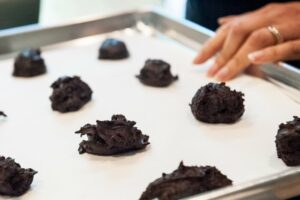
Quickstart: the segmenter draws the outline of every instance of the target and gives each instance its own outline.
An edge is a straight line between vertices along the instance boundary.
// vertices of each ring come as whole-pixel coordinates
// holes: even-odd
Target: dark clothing
[[[187,0],[186,18],[209,29],[213,30],[217,30],[218,25],[217,21],[219,17],[222,17],[230,15],[235,15],[255,10],[269,3],[274,2],[291,2],[287,0]]]
[[[0,30],[3,29],[9,28],[26,25],[30,24],[34,24],[38,22],[39,14],[40,0],[0,0]]]

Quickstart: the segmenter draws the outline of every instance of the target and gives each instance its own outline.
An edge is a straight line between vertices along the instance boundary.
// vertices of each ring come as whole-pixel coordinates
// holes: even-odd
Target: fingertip
[[[201,53],[200,51],[193,61],[194,64],[200,64],[204,62],[205,61],[204,58],[202,51]]]
[[[228,77],[216,77],[217,81],[220,82],[226,82],[230,80],[231,79],[229,75]]]
[[[206,75],[207,75],[207,77],[211,78],[215,75],[209,70]]]
[[[218,67],[217,63],[214,63],[212,66],[212,68],[211,66],[207,72],[207,76],[209,77],[213,77],[217,72],[219,67]]]
[[[219,25],[223,25],[225,21],[225,19],[223,18],[218,18],[218,20],[217,20]]]
[[[193,61],[193,64],[199,64],[198,59],[198,57],[195,57]]]
[[[221,78],[217,77],[216,76],[216,80],[219,82],[225,82],[227,81]]]
[[[215,79],[219,82],[225,82],[226,81],[224,77],[221,77],[217,74],[215,77]]]
[[[216,75],[216,78],[220,81],[226,81],[229,77],[230,76],[228,67],[226,67],[222,68]]]

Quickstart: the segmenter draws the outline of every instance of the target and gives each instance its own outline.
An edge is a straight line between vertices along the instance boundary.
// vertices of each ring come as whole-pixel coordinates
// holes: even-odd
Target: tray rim
[[[156,27],[160,32],[164,32],[164,28],[171,28],[178,32],[178,28],[187,31],[191,31],[187,34],[200,40],[194,41],[200,43],[214,35],[214,32],[207,29],[192,22],[182,19],[178,19],[167,14],[160,9],[152,7],[144,7],[146,8],[128,10],[94,17],[88,17],[58,24],[45,26],[37,25],[31,25],[0,31],[0,61],[3,53],[6,54],[13,53],[25,47],[24,44],[18,45],[18,43],[9,43],[15,40],[18,41],[27,37],[31,38],[36,36],[35,33],[39,36],[49,32],[53,31],[53,34],[67,28],[77,30],[76,28],[81,26],[88,27],[92,25],[105,22],[105,20],[111,20],[129,17],[128,21],[119,27],[109,28],[92,32],[80,32],[80,34],[70,35],[63,35],[63,38],[67,37],[67,40],[60,40],[42,41],[40,42],[41,46],[53,44],[76,39],[93,35],[111,32],[110,29],[118,30],[135,26],[137,22],[143,22],[150,26]],[[290,194],[286,196],[278,196],[277,192],[284,193],[291,187],[296,187],[300,189],[300,167],[296,167],[270,176],[247,182],[244,184],[235,185],[195,196],[190,198],[205,199],[265,199],[266,196],[274,198],[288,198],[298,194]],[[300,77],[300,70],[297,69],[285,63],[279,63],[279,65],[269,64],[263,66],[263,71],[275,79],[295,87],[294,85],[285,80],[280,80],[280,76],[274,72],[274,69],[281,69],[288,74],[293,73]],[[153,21],[153,18],[164,20],[164,22],[160,21]],[[1,42],[8,41],[1,46]],[[296,84],[297,89],[300,89],[300,82],[298,88]]]
[[[41,25],[29,25],[0,31],[0,59],[3,57],[1,54],[6,54],[20,50],[31,45],[21,40],[21,38],[26,38],[26,40],[30,41],[30,35],[34,35],[38,38],[46,32],[54,32],[53,35],[58,34],[60,29],[68,30],[70,29],[77,33],[76,34],[68,32],[59,36],[64,39],[59,40],[52,38],[44,38],[37,43],[37,46],[43,46],[56,43],[79,38],[87,36],[110,32],[114,30],[107,27],[102,30],[97,30],[92,33],[90,29],[86,31],[86,27],[92,24],[102,23],[106,20],[110,20],[123,16],[122,21],[125,17],[131,19],[125,23],[127,24],[117,24],[121,30],[121,28],[128,28],[134,26],[139,21],[145,20],[145,17],[149,19],[154,16],[159,20],[155,22],[152,21],[149,25],[154,26],[158,30],[165,33],[159,23],[163,20],[167,21],[164,26],[176,25],[176,28],[171,27],[180,34],[185,33],[192,33],[191,35],[198,38],[193,42],[197,43],[202,42],[215,34],[213,31],[194,23],[184,19],[179,19],[166,13],[162,9],[155,7],[143,7],[145,8],[126,10],[121,12],[117,12],[90,17],[85,17],[67,22],[64,22],[45,26]],[[281,62],[277,64],[272,63],[261,65],[261,69],[267,76],[299,90],[299,96],[300,94],[300,70],[285,63]],[[77,27],[85,27],[85,31],[79,31]],[[44,39],[48,42],[43,43]],[[110,26],[116,26],[116,23]]]

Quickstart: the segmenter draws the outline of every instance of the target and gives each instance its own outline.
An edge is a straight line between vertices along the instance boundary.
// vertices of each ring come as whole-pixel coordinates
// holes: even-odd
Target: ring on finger
[[[284,40],[281,33],[279,31],[275,26],[268,26],[268,28],[267,28],[269,32],[273,35],[274,39],[275,39],[276,45],[280,44],[284,42]]]

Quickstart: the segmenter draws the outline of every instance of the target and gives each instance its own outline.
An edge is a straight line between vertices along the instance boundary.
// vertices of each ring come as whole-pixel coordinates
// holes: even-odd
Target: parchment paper
[[[241,120],[231,125],[210,125],[195,120],[190,110],[189,104],[197,89],[206,84],[215,80],[207,78],[205,74],[209,63],[201,66],[191,65],[195,52],[174,42],[135,34],[116,33],[112,35],[86,38],[42,49],[48,69],[48,74],[33,78],[16,78],[12,76],[13,59],[0,61],[0,109],[6,112],[9,118],[0,120],[0,155],[14,157],[24,168],[32,168],[38,171],[30,191],[18,199],[25,200],[44,200],[65,199],[80,200],[84,199],[95,200],[104,199],[129,200],[138,199],[148,184],[165,172],[169,173],[177,168],[182,159],[186,165],[214,165],[237,184],[280,172],[288,168],[277,158],[274,140],[279,124],[292,119],[292,115],[300,115],[300,106],[286,96],[277,87],[265,81],[244,75],[228,83],[232,88],[244,92],[246,110]],[[137,122],[137,127],[150,137],[150,144],[145,151],[123,156],[107,157],[95,156],[87,154],[80,155],[77,151],[81,138],[73,133],[88,122],[94,124],[96,120],[105,120],[118,113],[123,114],[129,119]],[[59,77],[66,75],[79,75],[94,91],[92,101],[77,112],[62,114],[51,110],[49,97],[52,91],[50,85]],[[142,85],[135,77],[148,57],[162,59],[172,64],[172,72],[179,75],[179,80],[167,88],[155,88]],[[126,42],[131,54],[131,58],[121,61],[97,61],[98,48],[103,40],[109,36],[118,37]]]

